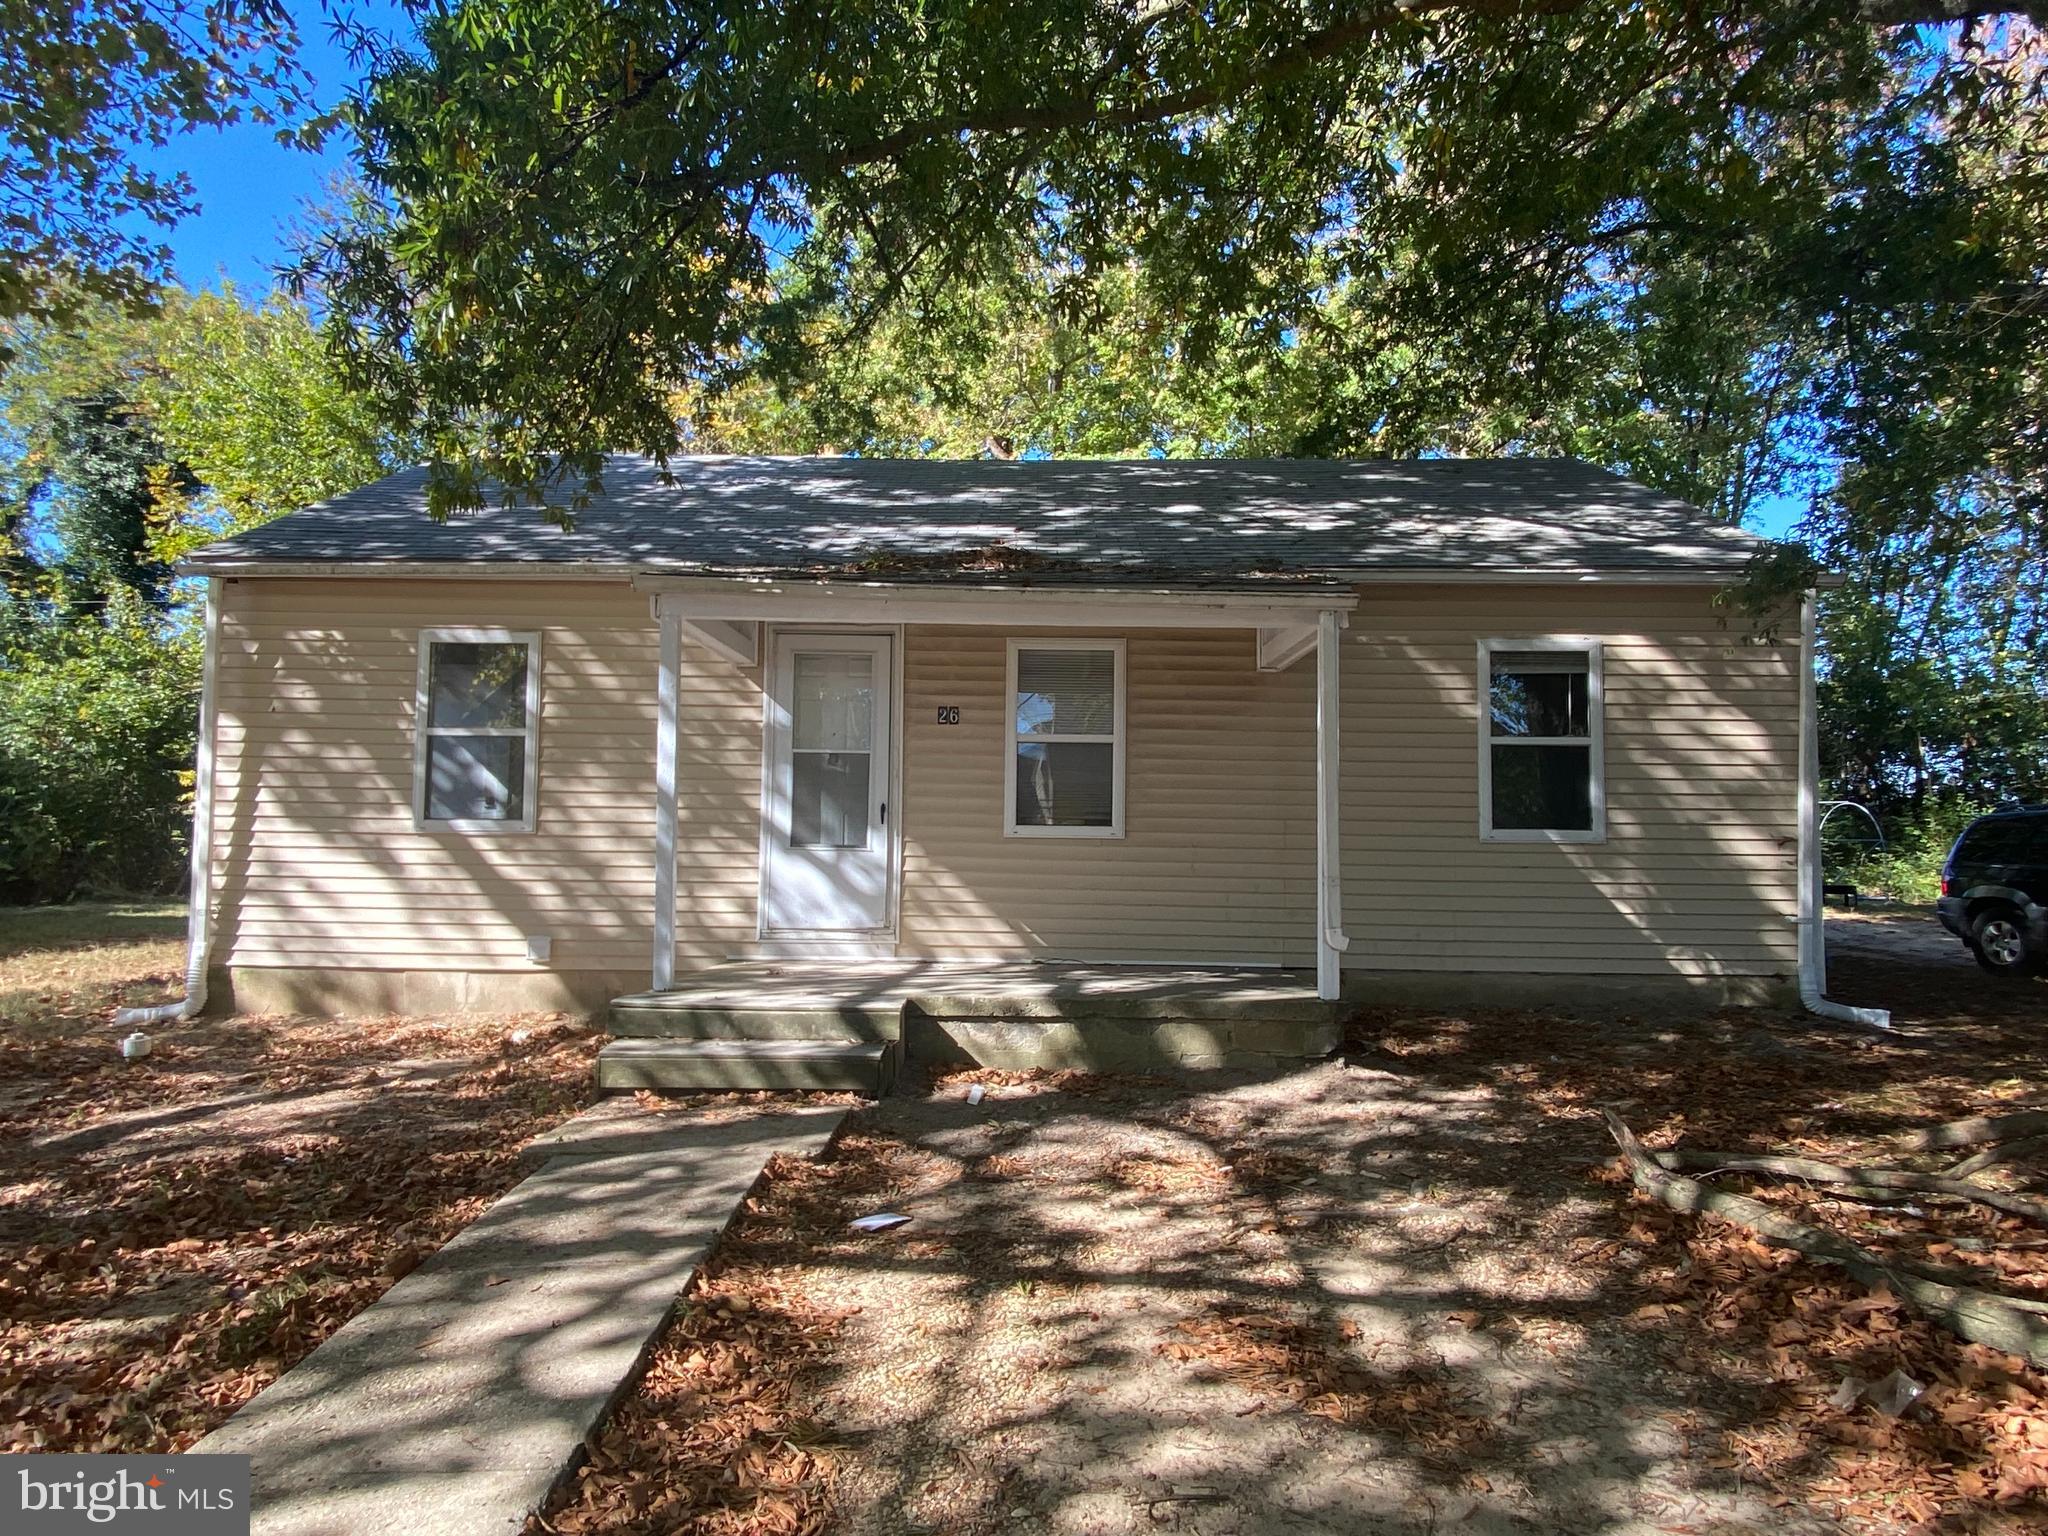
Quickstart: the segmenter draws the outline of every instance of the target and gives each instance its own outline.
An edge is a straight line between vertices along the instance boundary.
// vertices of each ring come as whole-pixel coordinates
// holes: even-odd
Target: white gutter
[[[153,1025],[198,1015],[205,1007],[211,943],[210,879],[213,820],[214,743],[217,712],[216,682],[222,577],[208,579],[205,609],[201,691],[198,723],[188,903],[188,953],[185,995],[182,1000],[151,1007],[119,1010],[114,1017],[114,1026],[123,1028]]]
[[[1818,1016],[1871,1029],[1888,1030],[1893,1026],[1888,1010],[1854,1007],[1826,999],[1826,961],[1818,819],[1819,760],[1815,671],[1816,603],[1810,590],[1802,598],[1800,626],[1798,823],[1797,828],[1798,904],[1798,983],[1802,1005]]]
[[[518,580],[548,582],[582,581],[605,582],[627,581],[645,569],[637,563],[534,559],[517,561],[321,560],[244,560],[210,559],[202,553],[176,562],[173,568],[177,575],[242,578],[409,580]]]
[[[676,774],[679,732],[679,675],[681,655],[681,620],[671,614],[660,614],[657,732],[655,770],[656,807],[654,849],[654,928],[650,978],[651,991],[664,991],[673,986],[676,937],[678,806]]]
[[[1342,751],[1340,705],[1341,633],[1347,621],[1344,612],[1328,607],[1319,614],[1316,631],[1317,687],[1316,742],[1317,868],[1316,945],[1318,997],[1328,1002],[1342,998],[1342,956],[1351,943],[1344,929],[1341,832],[1340,825]]]

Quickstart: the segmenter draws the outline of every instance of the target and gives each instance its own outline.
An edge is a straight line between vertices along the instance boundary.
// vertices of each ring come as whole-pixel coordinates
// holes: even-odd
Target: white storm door
[[[775,639],[768,715],[761,927],[763,934],[830,935],[875,934],[890,927],[890,829],[892,640],[888,636],[785,633]]]

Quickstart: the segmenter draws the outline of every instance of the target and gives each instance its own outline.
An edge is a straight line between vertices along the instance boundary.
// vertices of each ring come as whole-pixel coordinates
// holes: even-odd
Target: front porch
[[[962,962],[1009,956],[1036,962],[1077,957],[1135,965],[1312,968],[1312,993],[1333,1001],[1341,988],[1342,921],[1338,691],[1341,638],[1359,595],[1347,586],[1284,582],[1215,589],[716,580],[642,577],[660,626],[650,991],[727,961]],[[750,718],[760,708],[758,779]]]
[[[883,1093],[905,1059],[943,1065],[1151,1072],[1214,1069],[1280,1070],[1328,1054],[1339,1041],[1340,1003],[1319,998],[1315,975],[1307,971],[1020,961],[973,964],[905,961],[821,962],[748,961],[702,970],[670,988],[616,998],[609,1011],[612,1040],[599,1055],[600,1089],[839,1089]]]

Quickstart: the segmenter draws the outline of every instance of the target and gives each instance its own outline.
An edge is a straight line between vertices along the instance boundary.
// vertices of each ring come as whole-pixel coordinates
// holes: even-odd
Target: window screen
[[[793,847],[868,848],[872,831],[870,814],[875,700],[874,657],[864,653],[799,651],[792,660],[791,794],[790,842]]]
[[[1600,792],[1595,725],[1598,702],[1595,656],[1591,649],[1540,648],[1518,649],[1503,646],[1488,651],[1487,701],[1488,805],[1483,830],[1489,833],[1576,834],[1597,835]]]
[[[534,747],[531,708],[535,644],[529,638],[452,639],[428,636],[421,641],[425,650],[420,706],[421,754],[420,816],[425,822],[530,825],[530,760]]]
[[[1117,648],[1039,647],[1020,645],[1015,649],[1015,685],[1011,700],[1013,793],[1010,824],[1014,831],[1057,830],[1111,832],[1117,828],[1120,737],[1118,670],[1122,658]]]

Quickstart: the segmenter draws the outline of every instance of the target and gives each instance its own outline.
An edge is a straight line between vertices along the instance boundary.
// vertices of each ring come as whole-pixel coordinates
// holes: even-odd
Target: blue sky
[[[154,168],[184,170],[194,184],[201,211],[169,233],[179,280],[190,287],[216,287],[223,275],[245,292],[260,294],[272,287],[274,270],[289,258],[284,232],[308,202],[318,202],[329,179],[347,166],[344,140],[336,135],[319,154],[277,144],[273,127],[243,122],[224,129],[187,132],[143,159]],[[302,38],[302,64],[313,79],[314,100],[321,108],[333,105],[358,75],[345,50],[333,37],[334,16],[340,15],[399,37],[411,30],[401,8],[389,0],[291,0]]]
[[[223,129],[186,133],[146,160],[151,166],[182,169],[193,181],[201,209],[168,236],[180,281],[191,287],[215,287],[224,277],[246,294],[260,294],[272,287],[275,270],[289,258],[285,231],[306,204],[319,201],[330,178],[347,167],[344,140],[336,135],[319,154],[278,145],[272,128],[246,123]],[[302,62],[313,80],[315,101],[323,107],[333,104],[358,75],[344,48],[332,34],[336,14],[394,36],[408,35],[410,23],[394,0],[294,0],[292,7],[302,33]],[[1783,500],[1763,508],[1757,519],[1760,532],[1781,537],[1805,510],[1802,502]]]

